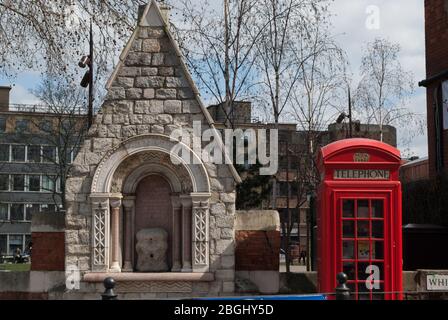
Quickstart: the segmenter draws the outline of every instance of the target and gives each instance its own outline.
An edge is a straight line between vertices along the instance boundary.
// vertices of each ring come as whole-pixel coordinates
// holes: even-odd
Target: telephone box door
[[[392,291],[388,286],[392,282],[391,275],[391,248],[389,248],[391,234],[392,230],[390,226],[390,211],[391,205],[390,193],[365,193],[359,192],[353,193],[346,192],[337,194],[336,199],[336,264],[337,272],[344,272],[348,277],[348,285],[351,290],[354,299],[363,300],[390,299],[387,293]]]

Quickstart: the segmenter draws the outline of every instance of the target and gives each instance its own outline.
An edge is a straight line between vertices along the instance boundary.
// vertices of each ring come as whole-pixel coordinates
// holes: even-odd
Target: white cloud
[[[421,114],[426,118],[426,92],[417,86],[417,82],[425,78],[425,51],[424,6],[423,1],[419,0],[335,0],[331,6],[331,10],[335,15],[333,19],[334,32],[342,47],[346,50],[351,66],[355,82],[358,78],[360,62],[364,45],[377,37],[383,37],[400,44],[401,48],[400,60],[404,68],[414,73],[416,90],[410,102],[409,108],[415,112]],[[379,7],[380,26],[379,30],[369,30],[366,26],[366,21],[368,17],[366,10],[371,5]],[[427,138],[426,134],[417,136],[412,142],[410,148],[411,153],[421,156],[427,155]],[[397,127],[398,135],[406,134],[404,128]]]
[[[29,90],[20,85],[14,85],[12,88],[10,95],[10,103],[13,104],[39,104],[39,99],[35,97],[32,93],[29,92]]]

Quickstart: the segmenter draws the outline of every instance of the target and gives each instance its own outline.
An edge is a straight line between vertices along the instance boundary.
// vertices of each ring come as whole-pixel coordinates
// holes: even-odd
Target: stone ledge
[[[92,272],[90,273],[86,273],[82,279],[86,282],[103,282],[105,278],[112,277],[116,281],[189,281],[206,282],[210,282],[215,280],[214,273],[174,273],[170,272],[164,273],[131,273],[133,272],[125,273],[97,273]]]

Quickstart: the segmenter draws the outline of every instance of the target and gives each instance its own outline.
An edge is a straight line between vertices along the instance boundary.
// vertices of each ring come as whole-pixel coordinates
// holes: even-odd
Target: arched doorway
[[[168,235],[168,249],[166,254],[169,270],[172,266],[172,250],[173,228],[173,218],[171,200],[172,188],[166,179],[159,175],[149,175],[141,180],[138,184],[135,195],[135,229],[134,240],[137,244],[137,239],[135,238],[138,232],[144,229],[156,228],[160,228],[166,231]],[[137,265],[138,254],[135,252],[134,266]]]
[[[131,272],[136,270],[136,226],[142,222],[136,222],[136,202],[142,201],[137,211],[147,211],[143,199],[160,198],[151,186],[156,176],[162,186],[159,192],[164,191],[164,208],[162,212],[169,212],[168,217],[172,223],[169,251],[167,258],[170,262],[170,272],[206,272],[209,268],[209,216],[210,180],[207,170],[199,157],[187,146],[175,141],[164,135],[149,134],[131,138],[109,152],[99,164],[92,181],[91,192],[93,221],[92,226],[92,271]],[[180,145],[193,157],[191,162],[187,162],[171,151]],[[149,211],[155,212],[156,207],[148,204]],[[148,192],[155,193],[148,196]],[[120,223],[120,214],[123,218]],[[165,225],[170,224],[165,220]]]

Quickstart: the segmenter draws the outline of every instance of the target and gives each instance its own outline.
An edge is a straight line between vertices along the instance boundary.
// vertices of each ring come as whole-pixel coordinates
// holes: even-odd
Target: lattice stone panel
[[[93,246],[93,264],[98,266],[102,266],[106,265],[107,257],[106,251],[107,227],[106,221],[107,215],[107,207],[103,204],[98,204],[98,207],[95,206],[94,211],[94,232],[93,237],[94,241]]]
[[[194,236],[194,265],[207,265],[208,261],[208,213],[208,207],[203,205],[199,206],[194,206],[193,209]]]

